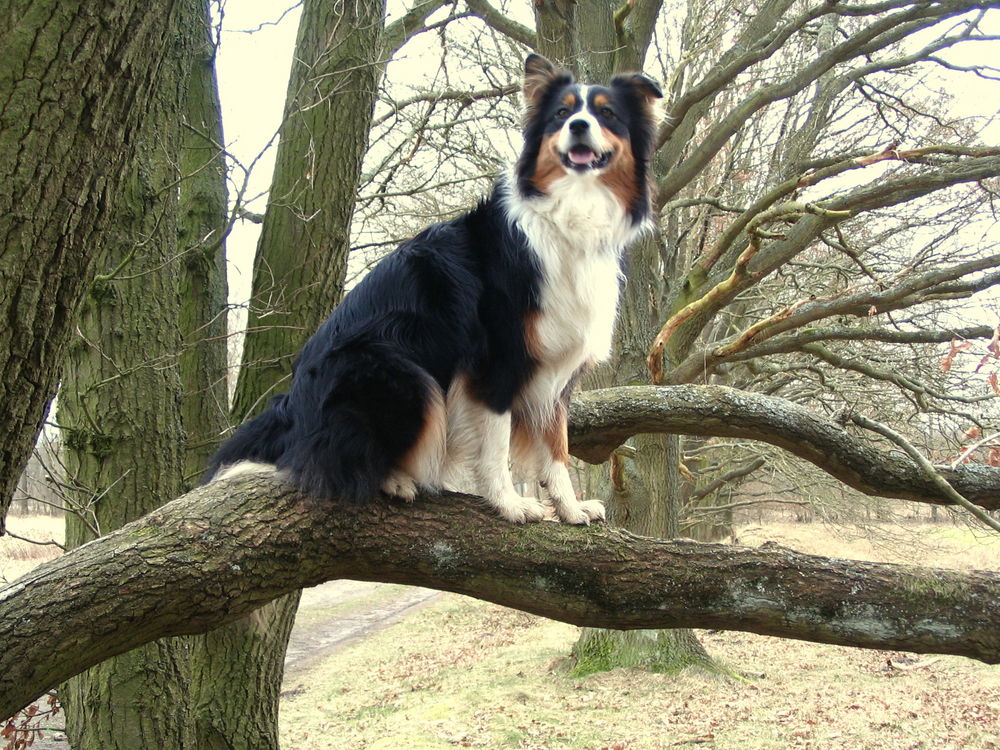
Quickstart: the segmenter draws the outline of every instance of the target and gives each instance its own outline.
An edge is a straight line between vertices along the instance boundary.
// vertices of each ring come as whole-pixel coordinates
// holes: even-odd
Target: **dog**
[[[655,143],[657,83],[638,73],[615,76],[607,87],[582,84],[534,53],[524,61],[524,149],[510,171],[498,179],[492,192],[467,214],[431,226],[387,255],[345,298],[303,348],[295,364],[290,392],[274,397],[264,412],[242,425],[215,455],[206,477],[218,479],[249,471],[276,471],[312,497],[364,503],[382,492],[411,502],[422,490],[461,489],[480,494],[501,517],[515,523],[536,522],[553,513],[564,523],[589,524],[606,516],[600,501],[578,501],[568,471],[567,412],[571,389],[585,367],[609,357],[621,283],[622,252],[651,222],[649,163]],[[544,501],[517,493],[510,469],[510,458],[541,486]]]

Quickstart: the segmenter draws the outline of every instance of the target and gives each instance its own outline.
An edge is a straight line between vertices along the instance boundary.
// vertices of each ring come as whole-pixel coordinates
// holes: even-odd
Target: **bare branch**
[[[942,494],[950,498],[956,504],[964,508],[986,526],[1000,532],[1000,521],[994,519],[955,490],[951,485],[931,463],[907,440],[899,433],[873,420],[858,414],[852,414],[850,420],[864,428],[874,431],[887,438],[900,447],[914,460],[924,473],[938,488]]]
[[[467,5],[474,15],[478,17],[495,30],[530,49],[534,49],[537,43],[536,35],[534,30],[506,16],[495,8],[486,0],[466,0]]]
[[[421,498],[410,505],[374,502],[364,507],[316,503],[260,474],[201,487],[149,515],[42,566],[0,590],[0,714],[7,717],[47,689],[95,663],[158,638],[203,632],[245,615],[284,593],[335,578],[404,583],[457,592],[579,625],[630,629],[692,627],[725,628],[853,646],[963,655],[1000,664],[1000,573],[955,571],[820,558],[769,545],[757,550],[724,545],[645,539],[603,525],[585,528],[546,523],[517,528],[489,514],[476,498],[453,495]]]
[[[832,420],[782,398],[717,386],[677,385],[673,386],[633,386],[586,391],[576,395],[571,405],[570,448],[574,456],[592,463],[602,463],[618,445],[637,433],[660,433],[743,438],[770,443],[808,461],[844,483],[864,493],[942,505],[953,504],[912,460],[881,450],[856,437]],[[976,464],[967,464],[953,468],[943,468],[939,471],[956,490],[981,507],[991,510],[1000,509],[1000,469]]]
[[[397,20],[387,25],[384,33],[383,42],[386,53],[385,57],[388,59],[416,34],[424,30],[424,23],[429,16],[442,7],[451,3],[454,0],[423,0],[422,2],[418,2],[405,14]]]

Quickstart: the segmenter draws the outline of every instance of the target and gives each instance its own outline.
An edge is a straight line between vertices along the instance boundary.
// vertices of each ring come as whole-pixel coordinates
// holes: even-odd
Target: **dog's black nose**
[[[570,122],[569,126],[570,132],[574,135],[581,135],[585,133],[589,130],[589,123],[583,119],[577,119]]]

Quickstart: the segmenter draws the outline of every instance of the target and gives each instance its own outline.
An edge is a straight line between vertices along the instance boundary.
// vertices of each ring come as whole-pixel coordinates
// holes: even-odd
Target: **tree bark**
[[[226,238],[229,228],[229,215],[221,108],[215,70],[215,45],[207,0],[201,0],[201,29],[193,54],[179,164],[180,170],[178,236],[181,258],[179,326],[183,337],[179,365],[184,397],[181,405],[185,439],[184,476],[185,487],[190,488],[200,479],[225,430],[229,425],[227,339],[228,287],[226,275]]]
[[[758,549],[695,542],[646,539],[607,526],[573,527],[550,523],[516,527],[489,514],[479,499],[455,495],[421,498],[411,504],[376,501],[361,507],[315,502],[262,474],[218,482],[198,489],[131,524],[40,567],[0,591],[0,715],[8,715],[57,682],[104,659],[157,638],[201,632],[244,616],[277,596],[333,578],[394,582],[453,591],[579,625],[619,628],[724,628],[852,646],[962,655],[1000,664],[1000,572],[943,570],[815,557],[770,544]]]
[[[28,3],[0,2],[0,99],[0,317],[6,322],[0,329],[0,424],[5,429],[0,444],[0,531],[18,477],[26,464],[53,395],[77,309],[92,279],[116,198],[136,147],[134,135],[160,79],[162,62],[174,53],[176,2],[139,3],[117,0],[96,5],[77,1],[35,0]]]
[[[255,261],[253,285],[243,359],[232,411],[237,422],[259,413],[269,396],[287,389],[293,357],[341,299],[346,271],[350,228],[382,62],[383,2],[375,0],[340,5],[311,0],[304,3],[270,194]]]
[[[182,391],[177,358],[181,348],[179,325],[178,203],[176,199],[182,115],[185,111],[192,50],[200,0],[185,0],[178,4],[174,43],[159,70],[159,82],[134,139],[137,151],[126,182],[112,204],[113,228],[94,241],[104,249],[104,272],[95,279],[75,321],[78,334],[68,350],[60,395],[58,419],[63,432],[71,508],[66,515],[66,543],[70,549],[119,527],[176,497],[182,491],[184,435],[181,420]],[[60,687],[60,699],[66,711],[66,732],[75,750],[179,750],[192,747],[192,724],[189,706],[187,644],[177,640],[157,642],[104,662]]]
[[[342,5],[309,0],[303,5],[270,196],[255,260],[253,292],[242,363],[231,415],[237,423],[259,412],[273,394],[287,389],[293,358],[342,297],[349,245],[349,232],[381,67],[384,4],[379,0]],[[198,750],[261,750],[278,747],[277,721],[284,657],[299,598],[296,590],[255,611],[252,616],[211,633],[195,642],[193,658]]]
[[[572,454],[593,464],[606,460],[617,446],[635,434],[657,432],[707,436],[748,438],[774,444],[812,463],[851,487],[868,494],[942,505],[953,505],[909,458],[878,449],[843,428],[839,423],[781,398],[719,386],[679,385],[675,386],[633,386],[588,391],[575,395],[570,412],[570,446]],[[956,490],[981,507],[992,510],[1000,509],[1000,469],[978,464],[963,464],[955,468],[939,467],[940,472]]]

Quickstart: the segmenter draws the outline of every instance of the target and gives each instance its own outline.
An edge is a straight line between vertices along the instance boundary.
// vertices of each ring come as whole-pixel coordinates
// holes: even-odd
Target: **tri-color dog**
[[[380,491],[412,501],[421,490],[462,489],[482,495],[503,518],[519,523],[537,521],[546,516],[546,501],[561,521],[582,525],[605,516],[601,502],[578,501],[568,473],[567,410],[572,384],[584,368],[609,356],[620,288],[622,252],[651,220],[648,169],[655,139],[657,84],[640,74],[617,75],[607,87],[580,84],[541,56],[526,59],[524,85],[524,148],[511,173],[499,179],[492,194],[466,215],[430,227],[386,257],[351,291],[304,347],[296,363],[290,392],[275,397],[263,413],[241,426],[217,453],[207,476],[217,478],[244,471],[275,470],[312,496],[364,503]],[[521,496],[514,487],[510,458],[543,488],[543,500]]]

